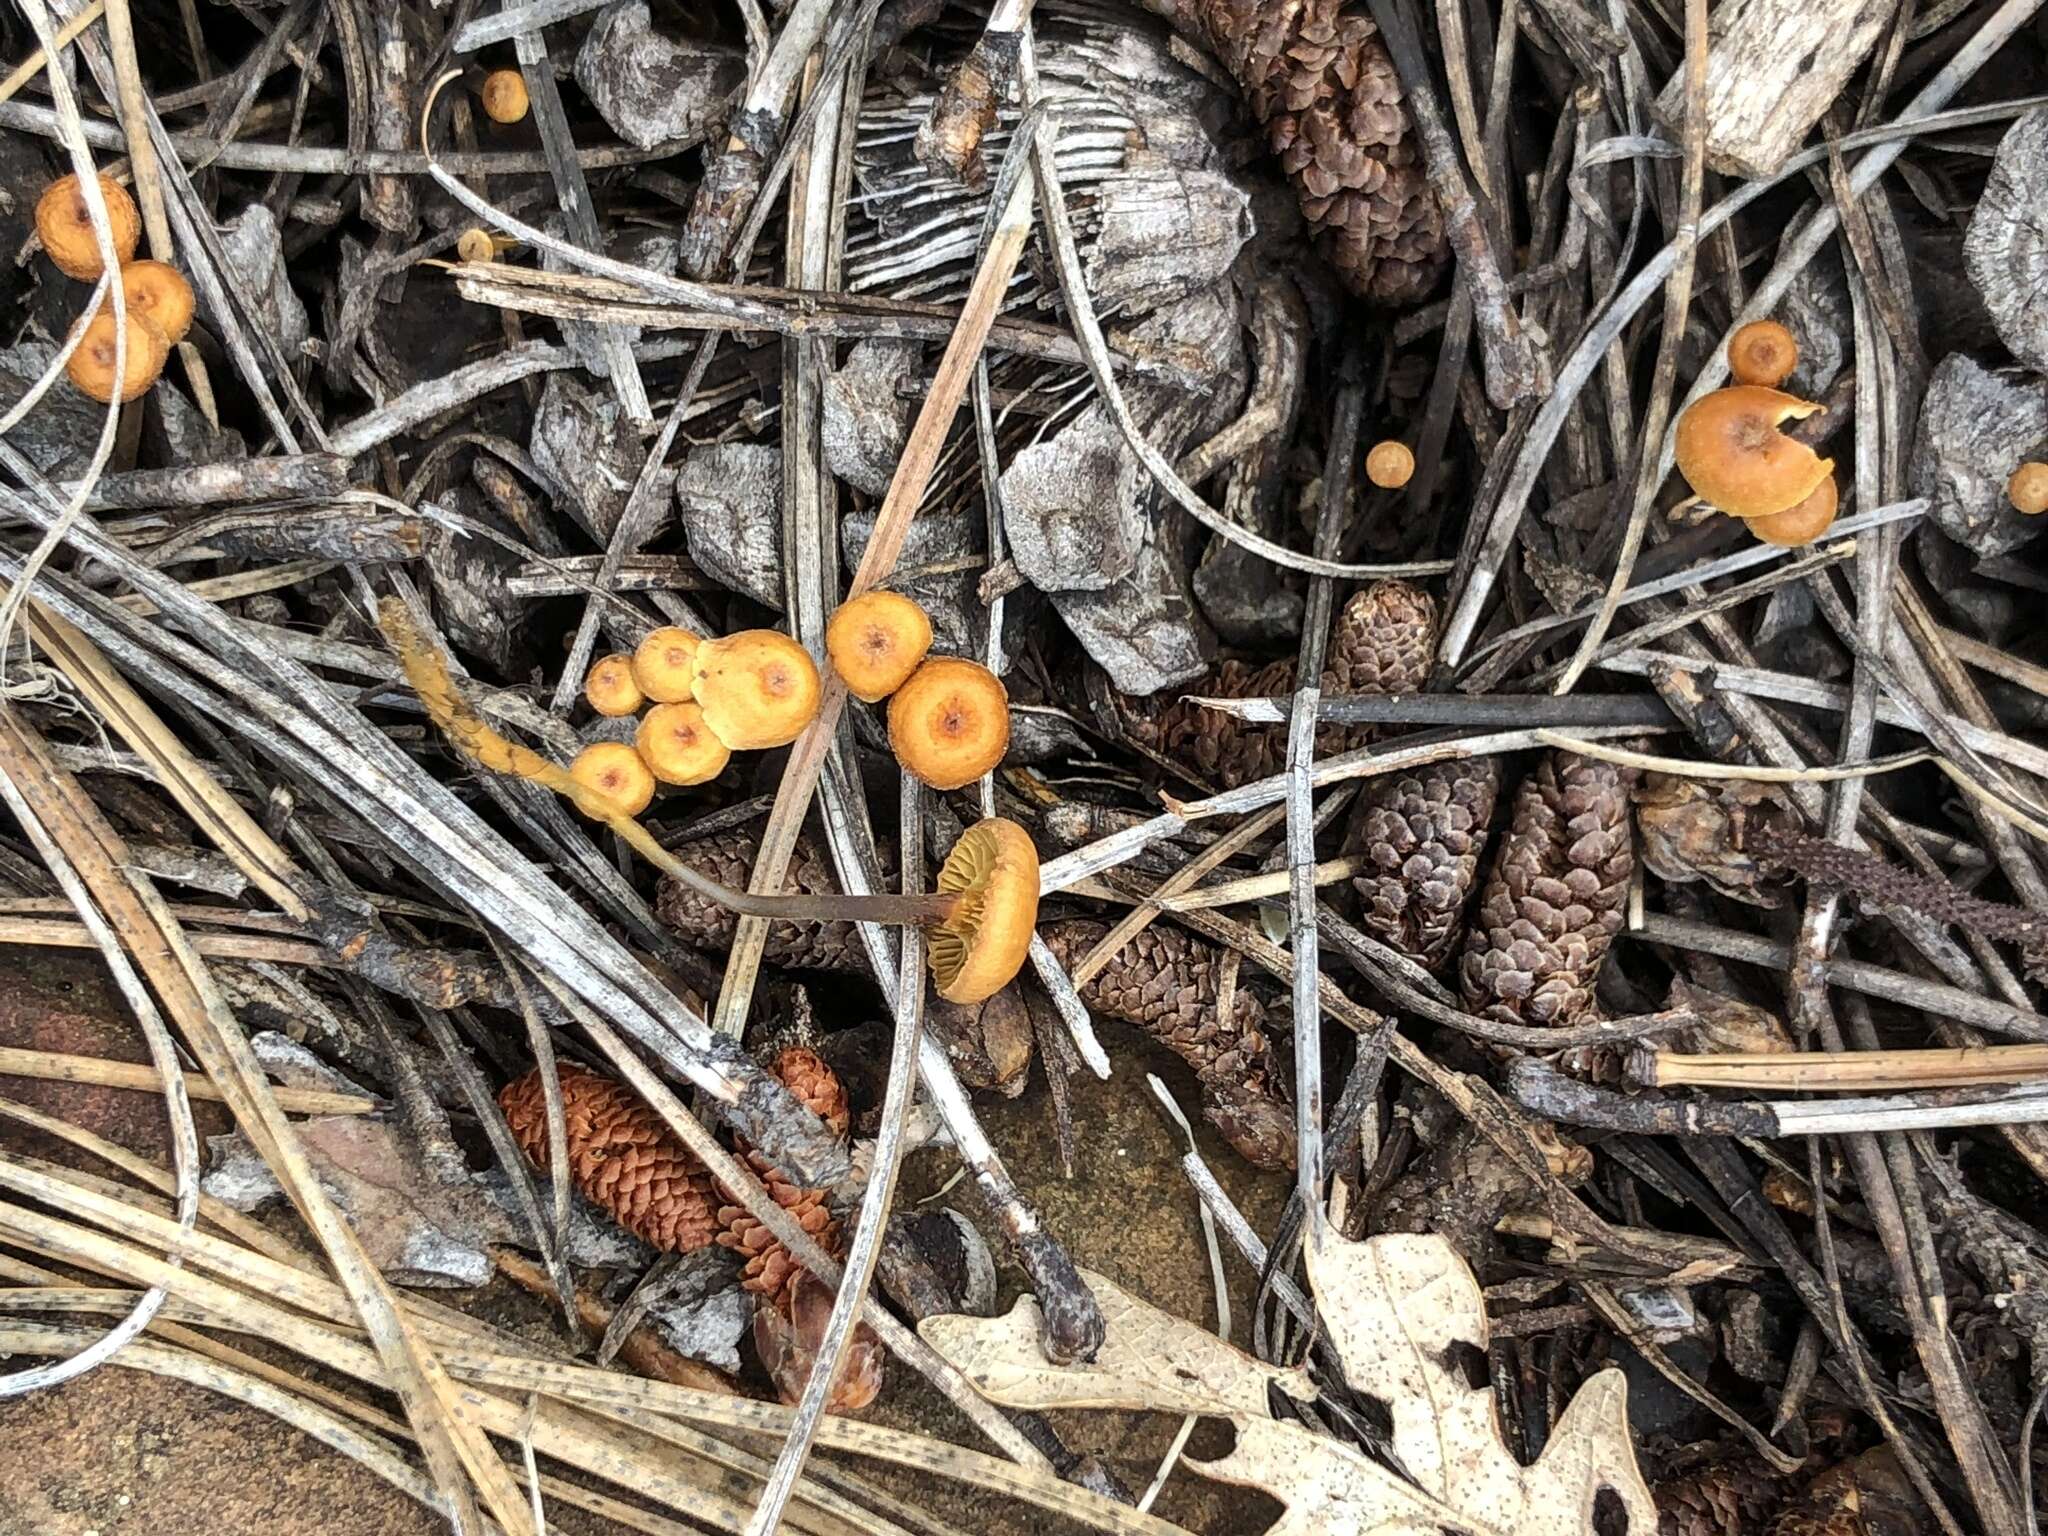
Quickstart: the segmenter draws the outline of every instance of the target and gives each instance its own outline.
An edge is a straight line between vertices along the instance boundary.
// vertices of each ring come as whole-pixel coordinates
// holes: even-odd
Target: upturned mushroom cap
[[[68,175],[52,183],[39,198],[34,214],[37,233],[53,264],[72,279],[95,280],[104,269],[78,176]],[[125,264],[138,247],[141,229],[139,212],[127,191],[104,175],[97,178],[106,205],[115,256]]]
[[[1679,415],[1676,432],[1676,464],[1696,494],[1724,512],[1747,519],[1784,511],[1803,501],[1833,470],[1834,460],[1820,458],[1810,446],[1790,438],[1778,429],[1785,420],[1803,419],[1825,408],[1763,386],[1737,385],[1705,395]]]
[[[1838,506],[1838,490],[1834,477],[1831,475],[1803,500],[1782,512],[1750,520],[1748,524],[1751,531],[1764,542],[1783,547],[1795,547],[1807,544],[1825,534],[1835,520]]]
[[[2048,463],[2030,461],[2019,465],[2007,482],[2007,495],[2013,506],[2023,514],[2033,516],[2048,511]]]
[[[658,704],[642,719],[635,740],[636,750],[656,779],[668,785],[687,786],[705,783],[717,777],[731,760],[731,750],[714,735],[706,723],[702,708],[693,701]]]
[[[517,123],[527,116],[530,105],[529,94],[520,70],[508,68],[493,71],[486,77],[481,90],[481,101],[486,115],[499,124]]]
[[[655,778],[634,747],[620,742],[599,742],[585,747],[570,765],[570,775],[576,782],[609,798],[628,816],[638,816],[651,803],[655,789]]]
[[[588,671],[584,688],[585,698],[597,713],[609,717],[622,717],[636,713],[645,702],[644,693],[634,675],[632,657],[615,653],[599,658]]]
[[[1414,452],[1404,443],[1391,438],[1377,443],[1370,449],[1366,457],[1365,472],[1370,483],[1384,489],[1395,489],[1405,486],[1413,476],[1415,465]]]
[[[809,654],[792,638],[774,630],[746,630],[698,645],[694,661],[692,692],[712,733],[731,750],[759,750],[785,745],[794,740],[818,713],[822,692],[819,674]]]
[[[891,745],[903,769],[934,789],[951,790],[970,784],[995,767],[1008,747],[1009,725],[1006,690],[1000,680],[984,666],[958,657],[929,657],[890,698],[888,720]]]
[[[681,702],[691,698],[695,655],[701,642],[697,635],[678,627],[664,627],[655,630],[641,641],[632,658],[633,675],[643,695],[658,703]]]
[[[1035,928],[1039,894],[1039,863],[1035,847],[1023,827],[1007,819],[988,818],[967,829],[950,851],[936,879],[937,890],[959,898],[950,916],[927,930],[929,963],[940,997],[957,1004],[970,1005],[987,999],[1015,978],[1025,959]]]
[[[67,375],[78,389],[96,401],[108,402],[116,397],[116,322],[109,306],[85,323],[83,334],[66,364]],[[162,331],[139,314],[130,314],[126,328],[126,351],[118,395],[122,402],[132,401],[147,391],[160,375],[170,347]]]
[[[1789,329],[1775,320],[1760,320],[1742,326],[1731,336],[1727,350],[1731,373],[1738,384],[1776,387],[1791,375],[1798,363],[1799,351],[1796,339]]]
[[[120,270],[128,312],[152,321],[162,331],[168,343],[174,346],[181,342],[189,331],[194,315],[195,301],[191,286],[177,269],[163,262],[147,259],[127,262]]]
[[[853,695],[871,704],[894,693],[917,670],[929,651],[934,636],[929,616],[917,602],[894,591],[874,590],[849,600],[834,613],[827,627],[826,648],[829,659]]]

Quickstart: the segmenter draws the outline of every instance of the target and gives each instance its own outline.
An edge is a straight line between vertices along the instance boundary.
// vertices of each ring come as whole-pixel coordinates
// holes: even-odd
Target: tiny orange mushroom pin
[[[641,719],[634,746],[657,780],[673,786],[693,786],[714,780],[730,762],[731,750],[708,728],[701,706],[692,701],[658,704]]]
[[[1741,326],[1731,337],[1728,346],[1728,359],[1732,375],[1738,384],[1777,387],[1787,379],[1797,366],[1799,357],[1797,340],[1789,329],[1776,320],[1760,320]]]
[[[129,261],[120,269],[125,301],[128,311],[154,323],[173,347],[182,342],[189,331],[194,316],[195,302],[191,286],[176,268],[155,260]]]
[[[599,658],[590,668],[586,676],[584,691],[586,699],[598,714],[608,717],[622,717],[635,714],[645,702],[644,693],[634,674],[633,658],[616,653]]]
[[[651,803],[655,790],[655,780],[650,770],[633,746],[616,742],[598,742],[584,748],[572,762],[568,774],[574,782],[607,798],[626,816],[638,816]]]
[[[1785,511],[1748,520],[1748,528],[1764,542],[1783,547],[1796,547],[1809,543],[1825,534],[1835,521],[1838,505],[1838,491],[1835,478],[1831,475],[1804,499]]]
[[[972,783],[1000,763],[1009,741],[1008,695],[1001,681],[983,665],[962,658],[930,657],[891,697],[887,715],[891,745],[903,769],[934,789],[953,790]]]
[[[141,397],[158,379],[168,356],[169,344],[162,331],[142,315],[131,313],[125,328],[126,348],[118,383],[116,375],[116,340],[122,329],[117,324],[109,306],[84,323],[83,332],[65,367],[68,377],[80,391],[103,404],[117,397],[125,403]]]
[[[913,675],[928,653],[934,636],[929,616],[919,604],[899,593],[875,589],[849,600],[834,613],[826,629],[826,651],[832,665],[854,696],[872,704],[894,693]]]
[[[644,696],[660,704],[690,700],[695,656],[701,641],[697,635],[680,627],[666,626],[653,631],[642,640],[633,655],[631,665],[634,678]]]
[[[2020,464],[2007,481],[2007,496],[2013,506],[2024,515],[2035,516],[2048,511],[2048,464],[2032,461]]]
[[[1770,388],[1753,385],[1737,385],[1708,394],[1687,407],[1677,421],[1675,448],[1676,464],[1696,494],[1724,512],[1747,520],[1785,511],[1804,501],[1833,472],[1834,460],[1820,458],[1811,446],[1787,436],[1779,429],[1784,421],[1802,419],[1823,410],[1822,406]]]
[[[81,280],[98,279],[104,267],[79,178],[72,174],[49,184],[34,208],[37,233],[53,264],[68,276]],[[119,263],[128,263],[139,243],[141,228],[139,213],[128,191],[102,174],[96,179],[107,210],[114,253]]]
[[[529,93],[520,70],[512,68],[494,70],[486,77],[481,89],[481,102],[486,115],[493,121],[502,124],[515,124],[527,116],[530,106]]]

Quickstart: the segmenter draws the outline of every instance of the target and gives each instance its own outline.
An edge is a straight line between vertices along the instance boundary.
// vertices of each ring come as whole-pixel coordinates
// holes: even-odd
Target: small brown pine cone
[[[1805,1490],[1786,1504],[1765,1529],[1765,1536],[1917,1536],[1933,1528],[1933,1521],[1889,1446],[1878,1446],[1819,1474]]]
[[[1204,1086],[1206,1115],[1246,1159],[1261,1167],[1292,1167],[1294,1116],[1275,1082],[1269,1046],[1263,1032],[1265,1008],[1245,987],[1237,989],[1229,1020],[1217,1017],[1224,951],[1177,928],[1154,923],[1128,942],[1080,991],[1084,1002],[1093,1010],[1143,1029],[1186,1061]],[[1072,967],[1109,931],[1105,924],[1077,918],[1047,925],[1040,933],[1064,967]]]
[[[1595,1016],[1594,981],[1613,937],[1619,931],[1635,861],[1628,800],[1632,772],[1596,759],[1552,751],[1516,790],[1510,829],[1500,839],[1462,959],[1460,979],[1465,1002],[1475,1011],[1507,1022],[1569,1026]]]
[[[706,1170],[651,1109],[624,1083],[564,1064],[558,1067],[568,1141],[568,1162],[573,1181],[584,1196],[610,1213],[622,1227],[662,1252],[689,1252],[710,1244],[718,1227],[712,1183]],[[546,1096],[537,1069],[507,1084],[498,1099],[517,1145],[538,1167],[548,1166]]]
[[[770,1070],[785,1088],[842,1139],[847,1135],[850,1123],[850,1111],[846,1090],[827,1063],[814,1051],[804,1046],[789,1046],[779,1053]]]
[[[1407,582],[1386,579],[1353,595],[1334,621],[1321,682],[1325,695],[1418,692],[1428,677],[1436,639],[1436,606],[1429,594]],[[1244,722],[1176,698],[1154,709],[1150,700],[1130,701],[1125,723],[1132,741],[1166,761],[1191,769],[1197,777],[1231,788],[1279,773],[1284,768],[1286,733],[1282,727]],[[1295,687],[1295,662],[1282,659],[1257,669],[1232,658],[1185,691],[1195,697],[1255,698],[1289,694]],[[1374,737],[1370,727],[1327,726],[1318,732],[1317,754],[1327,757],[1362,746]]]
[[[772,1234],[721,1187],[724,1202],[717,1207],[717,1242],[743,1258],[742,1285],[788,1316],[792,1287],[802,1268]],[[769,1069],[802,1102],[842,1136],[850,1121],[846,1092],[834,1073],[816,1053],[801,1045],[783,1049]],[[826,1190],[799,1186],[755,1149],[742,1145],[740,1151],[775,1201],[795,1218],[801,1228],[835,1258],[842,1252],[843,1234],[828,1206]]]
[[[1441,211],[1427,180],[1394,67],[1375,24],[1359,0],[1146,0],[1147,6],[1216,56],[1238,81],[1295,188],[1304,215],[1321,236],[1325,253],[1354,292],[1381,303],[1407,303],[1427,295],[1442,276],[1448,255]]]
[[[1352,879],[1362,904],[1361,923],[1373,935],[1427,967],[1435,968],[1449,955],[1461,931],[1463,912],[1476,880],[1501,779],[1497,759],[1485,758],[1447,762],[1368,780],[1347,833],[1345,849],[1368,855],[1373,869]]]
[[[1763,1536],[1767,1521],[1783,1503],[1790,1488],[1789,1480],[1756,1455],[1727,1456],[1657,1483],[1653,1493],[1659,1517],[1658,1536]]]
[[[771,924],[764,956],[769,963],[801,969],[865,971],[866,958],[853,923],[840,921],[821,923],[778,921]],[[667,877],[662,878],[657,895],[656,914],[685,941],[703,950],[729,950],[738,924],[738,915]],[[681,861],[733,889],[746,889],[758,851],[757,841],[748,831],[734,830],[693,840],[672,850]],[[838,894],[832,869],[808,838],[800,838],[782,886],[789,893]]]

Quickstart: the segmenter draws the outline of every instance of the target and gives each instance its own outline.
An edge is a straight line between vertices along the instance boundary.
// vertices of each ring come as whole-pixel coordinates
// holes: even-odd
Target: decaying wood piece
[[[2048,225],[2041,206],[2041,189],[2048,174],[2048,111],[2036,110],[2018,118],[2002,139],[1981,196],[1971,216],[1963,251],[1971,280],[1982,297],[2003,342],[2013,355],[2038,373],[2048,372],[2048,311],[2040,300],[2048,281]]]
[[[1897,9],[1896,0],[1726,0],[1712,12],[1704,108],[1707,119],[1706,153],[1710,166],[1727,174],[1761,178],[1775,175],[1826,111],[1836,103],[1846,82],[1860,67]],[[1675,76],[1656,101],[1658,119],[1675,128],[1685,109],[1683,80]]]

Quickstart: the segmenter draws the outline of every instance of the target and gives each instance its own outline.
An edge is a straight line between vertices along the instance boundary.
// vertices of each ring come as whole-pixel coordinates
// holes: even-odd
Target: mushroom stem
[[[607,825],[653,866],[697,894],[740,915],[809,922],[866,921],[895,925],[930,925],[950,918],[959,899],[956,894],[879,894],[866,896],[746,892],[732,889],[679,860],[614,799],[574,779],[566,770],[493,730],[461,692],[439,654],[395,597],[386,597],[379,606],[379,623],[397,653],[406,676],[430,718],[464,754],[489,770],[528,780],[562,795],[586,815]]]

